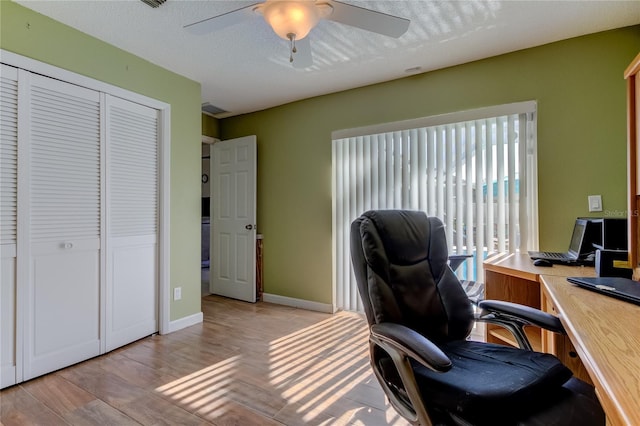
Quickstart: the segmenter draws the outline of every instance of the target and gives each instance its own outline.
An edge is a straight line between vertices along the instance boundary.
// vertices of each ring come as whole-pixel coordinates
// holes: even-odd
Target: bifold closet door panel
[[[111,350],[158,331],[158,234],[159,212],[159,164],[158,160],[159,120],[157,110],[107,95],[106,100],[106,189],[107,217],[106,327],[105,338],[107,351]]]
[[[0,249],[0,298],[2,319],[0,323],[0,388],[10,386],[16,383],[16,307],[15,303],[16,297],[16,271],[15,252],[3,245]]]
[[[31,341],[32,345],[28,354],[30,359],[25,365],[25,380],[38,376],[95,356],[100,353],[99,318],[99,246],[96,241],[72,239],[69,243],[45,243],[34,245],[32,255],[32,318]],[[64,244],[72,244],[68,248]]]
[[[28,195],[29,211],[29,273],[26,299],[24,380],[76,363],[100,353],[100,248],[101,214],[101,139],[100,93],[39,75],[31,75],[28,94],[28,113],[29,173]]]
[[[17,224],[17,150],[18,124],[17,120],[18,110],[18,69],[4,65],[0,65],[0,216],[0,310],[1,314],[0,325],[0,389],[16,383],[16,246]]]

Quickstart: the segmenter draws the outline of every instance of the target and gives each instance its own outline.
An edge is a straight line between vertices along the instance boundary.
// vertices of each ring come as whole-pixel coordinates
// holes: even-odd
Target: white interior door
[[[105,339],[107,352],[158,331],[158,234],[159,212],[159,163],[158,110],[107,95],[106,106],[107,219],[106,266],[106,324]]]
[[[211,166],[212,187],[210,215],[211,219],[210,270],[210,291],[215,294],[251,302],[256,302],[256,186],[257,150],[256,135],[214,143],[212,151]]]
[[[29,254],[24,360],[24,379],[26,380],[100,354],[100,253],[101,197],[100,96],[97,92],[38,75],[30,75],[28,133],[23,141],[29,145],[30,170],[28,175],[29,233]]]

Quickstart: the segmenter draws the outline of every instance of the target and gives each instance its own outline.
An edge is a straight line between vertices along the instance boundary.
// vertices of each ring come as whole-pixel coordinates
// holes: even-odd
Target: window
[[[482,262],[489,253],[525,251],[537,247],[536,102],[524,102],[500,106],[363,128],[334,132],[332,144],[333,179],[334,279],[337,308],[362,311],[350,262],[349,241],[349,224],[362,213],[370,209],[409,209],[420,210],[444,220],[450,253],[464,253],[474,255],[456,271],[461,279],[482,280],[483,274]]]

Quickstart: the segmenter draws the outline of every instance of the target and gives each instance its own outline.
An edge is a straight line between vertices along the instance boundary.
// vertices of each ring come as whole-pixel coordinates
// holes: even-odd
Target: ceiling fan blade
[[[253,12],[257,5],[262,3],[257,3],[251,5],[193,23],[185,25],[183,28],[192,33],[197,35],[201,35],[217,31],[230,26],[237,24],[246,20],[255,18],[260,16]]]
[[[297,69],[302,69],[307,68],[313,65],[313,61],[311,45],[310,37],[308,36],[303,39],[295,42],[297,51],[293,56],[294,59],[292,63],[292,66]]]
[[[325,2],[332,6],[333,11],[326,19],[343,24],[388,36],[398,38],[406,32],[410,23],[409,19],[398,17],[369,9],[344,3],[334,0],[329,0]]]

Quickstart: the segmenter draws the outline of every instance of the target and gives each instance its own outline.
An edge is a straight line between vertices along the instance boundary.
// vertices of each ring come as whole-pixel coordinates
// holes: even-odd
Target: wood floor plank
[[[65,418],[71,425],[78,426],[107,425],[130,426],[139,426],[140,424],[117,409],[101,400],[95,400],[73,411],[66,414]]]
[[[167,335],[151,336],[101,356],[0,392],[1,411],[0,426],[33,424],[90,425],[114,424],[232,426],[332,425],[403,426],[408,424],[390,408],[369,364],[368,329],[362,315],[342,311],[334,315],[260,302],[253,304],[209,295],[202,299],[204,322]]]
[[[166,400],[154,394],[149,393],[140,397],[121,407],[120,410],[143,425],[152,425],[156,426],[165,425],[170,426],[174,425],[187,426],[198,426],[211,425],[213,424],[185,410],[177,405],[172,404],[168,404]]]
[[[100,366],[107,373],[113,374],[130,384],[144,389],[151,387],[156,387],[174,379],[176,377],[165,373],[159,369],[155,369],[126,356],[127,352],[124,351],[112,356],[108,356],[103,359]]]
[[[22,385],[23,389],[62,417],[73,411],[78,409],[97,399],[94,395],[70,382],[59,375],[54,373],[28,382]]]
[[[52,410],[48,408],[45,404],[35,398],[27,392],[20,386],[15,386],[0,392],[0,423],[6,426],[41,425],[50,425],[54,426],[63,425],[69,424],[65,421]]]
[[[292,403],[294,404],[289,404],[276,414],[275,419],[289,426],[345,426],[349,424],[349,418],[338,419],[327,414],[322,406],[308,407],[303,407],[303,405],[298,403]]]
[[[254,411],[249,408],[230,399],[224,397],[209,401],[197,410],[197,415],[209,421],[218,426],[283,426],[283,423],[263,415]]]
[[[125,381],[116,375],[107,373],[90,362],[79,366],[75,366],[57,373],[65,379],[86,390],[108,404],[117,408],[126,404],[143,395],[146,391]],[[93,361],[99,362],[97,359]]]

